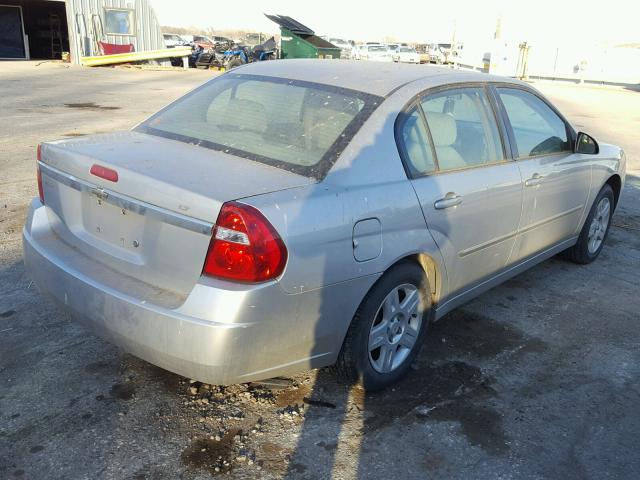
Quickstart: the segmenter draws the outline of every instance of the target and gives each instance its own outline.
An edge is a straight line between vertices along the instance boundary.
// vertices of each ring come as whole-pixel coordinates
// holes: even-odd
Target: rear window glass
[[[307,176],[322,179],[353,136],[382,99],[365,93],[312,83],[260,76],[236,74],[228,74],[208,83],[164,109],[136,129],[145,132],[199,145],[268,164]]]

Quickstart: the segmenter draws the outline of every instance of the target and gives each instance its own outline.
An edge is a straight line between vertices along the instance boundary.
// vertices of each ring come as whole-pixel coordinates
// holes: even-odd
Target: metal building
[[[136,52],[165,48],[164,40],[154,11],[149,0],[0,0],[0,59],[61,59],[64,52],[69,52],[72,63],[81,63],[81,57],[99,55],[110,49],[128,48]],[[119,44],[125,47],[112,47]]]

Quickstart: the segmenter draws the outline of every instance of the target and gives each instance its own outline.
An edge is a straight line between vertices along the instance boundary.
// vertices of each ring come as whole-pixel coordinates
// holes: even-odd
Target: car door
[[[429,230],[443,255],[449,280],[448,291],[450,295],[465,289],[507,266],[520,219],[523,189],[519,169],[506,154],[495,113],[484,86],[466,86],[459,88],[450,88],[428,94],[422,98],[406,113],[399,136],[404,147],[403,157],[414,188],[422,208]]]
[[[573,132],[562,117],[541,97],[528,89],[499,86],[495,89],[503,111],[506,116],[505,123],[510,136],[513,156],[520,170],[524,182],[523,213],[513,254],[515,260],[522,260],[577,235],[580,221],[585,209],[591,180],[590,164],[573,153]]]

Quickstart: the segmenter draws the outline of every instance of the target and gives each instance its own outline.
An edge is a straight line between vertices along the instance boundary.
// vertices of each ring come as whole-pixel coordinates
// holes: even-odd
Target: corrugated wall
[[[135,51],[141,51],[165,48],[164,42],[158,21],[149,0],[66,0],[72,58],[75,63],[80,63],[80,56],[90,56],[99,54],[95,46],[97,40],[115,44],[133,44]],[[131,36],[117,35],[104,35],[101,39],[93,25],[99,19],[104,31],[105,22],[104,9],[106,7],[130,9],[134,10],[135,35]]]

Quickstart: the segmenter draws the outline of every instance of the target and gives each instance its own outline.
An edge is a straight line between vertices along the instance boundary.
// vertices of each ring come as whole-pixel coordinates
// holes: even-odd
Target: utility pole
[[[519,79],[527,79],[527,68],[530,45],[526,41],[519,44],[519,54],[516,75]]]
[[[451,42],[451,46],[449,50],[449,54],[452,58],[453,59],[452,64],[454,69],[457,68],[457,47],[455,41],[456,43],[457,25],[457,17],[454,21],[453,26],[453,30]]]
[[[483,70],[487,73],[492,73],[505,74],[501,71],[504,69],[503,59],[504,55],[504,46],[501,38],[502,36],[502,16],[500,13],[496,19],[496,23],[493,40],[491,44],[491,47],[489,52],[483,56]]]

